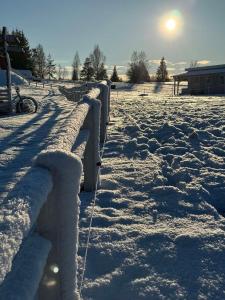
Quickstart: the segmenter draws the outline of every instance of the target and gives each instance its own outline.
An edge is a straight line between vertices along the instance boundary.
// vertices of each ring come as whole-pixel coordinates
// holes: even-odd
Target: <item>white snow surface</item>
[[[104,147],[103,166],[101,172],[101,188],[97,193],[97,203],[95,209],[82,296],[84,300],[188,299],[214,299],[218,300],[225,299],[225,256],[224,229],[225,163],[224,159],[225,151],[225,97],[172,97],[172,86],[168,85],[156,86],[148,84],[134,86],[121,84],[120,88],[111,91],[111,120],[108,129],[108,140]],[[34,172],[37,188],[41,183],[44,194],[45,178],[40,176],[38,167],[32,167],[33,161],[41,151],[58,142],[58,133],[64,131],[63,125],[74,108],[74,104],[47,87],[24,87],[21,92],[38,99],[41,104],[38,114],[24,114],[0,118],[0,199],[1,203],[0,218],[1,240],[0,261],[1,280],[11,268],[11,262],[38,213],[41,203],[33,201],[31,197],[24,197],[27,192],[27,182],[30,172]],[[81,193],[79,272],[80,275],[90,218],[93,193]],[[42,195],[36,187],[30,194],[35,198]],[[14,234],[5,242],[4,238],[10,231]],[[7,252],[8,258],[1,255]]]
[[[199,299],[225,300],[225,223],[224,219],[225,203],[225,97],[200,97],[186,96],[172,97],[172,86],[168,85],[155,86],[151,83],[143,85],[122,85],[116,90],[111,90],[111,110],[107,141],[104,148],[103,165],[101,172],[101,188],[97,193],[97,201],[94,214],[84,282],[82,294],[84,300],[130,300],[143,299],[150,300]],[[81,274],[94,193],[81,193],[80,241],[79,258]]]

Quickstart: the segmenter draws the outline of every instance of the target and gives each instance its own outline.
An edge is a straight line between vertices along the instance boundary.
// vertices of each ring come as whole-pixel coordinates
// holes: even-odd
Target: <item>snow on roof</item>
[[[27,84],[28,83],[24,78],[12,71],[11,72],[11,78],[12,84],[19,85]],[[5,86],[6,84],[6,71],[4,70],[0,70],[0,86]]]
[[[189,72],[190,71],[194,71],[209,70],[221,69],[225,70],[225,64],[221,64],[223,65],[218,65],[208,66],[200,67],[186,68],[185,70]]]
[[[203,67],[189,68],[185,69],[187,72],[179,74],[172,76],[175,78],[183,78],[185,81],[190,76],[210,75],[213,74],[225,74],[225,65],[216,65],[214,66]]]
[[[32,80],[33,78],[32,72],[30,70],[26,70],[20,69],[22,70],[13,69],[13,73],[14,72],[21,77],[27,80]]]

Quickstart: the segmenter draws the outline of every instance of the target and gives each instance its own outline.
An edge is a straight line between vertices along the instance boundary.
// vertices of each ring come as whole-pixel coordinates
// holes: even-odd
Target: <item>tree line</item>
[[[62,67],[59,63],[57,66],[50,54],[46,55],[41,44],[34,48],[30,47],[29,42],[23,31],[17,29],[10,32],[19,39],[20,45],[23,49],[23,53],[17,52],[10,52],[12,68],[30,70],[35,77],[42,79],[46,78],[51,79],[65,79],[69,75],[66,67]],[[72,80],[82,80],[87,81],[108,79],[107,69],[105,65],[106,57],[97,44],[88,57],[86,57],[82,66],[78,51],[75,54],[72,65]],[[131,57],[126,74],[129,82],[134,83],[157,81],[163,82],[169,80],[169,77],[167,69],[166,61],[164,57],[161,60],[155,76],[149,76],[149,63],[146,55],[144,51],[134,51],[131,56]],[[119,82],[121,79],[118,74],[116,66],[114,66],[112,74],[110,78],[113,82]],[[0,33],[1,35],[1,28]]]

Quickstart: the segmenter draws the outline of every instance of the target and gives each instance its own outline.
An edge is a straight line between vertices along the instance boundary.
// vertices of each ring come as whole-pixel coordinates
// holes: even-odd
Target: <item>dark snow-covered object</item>
[[[12,71],[11,72],[11,80],[12,84],[18,85],[22,85],[27,84],[29,83],[21,76]],[[0,70],[0,86],[6,86],[6,71],[4,70]]]

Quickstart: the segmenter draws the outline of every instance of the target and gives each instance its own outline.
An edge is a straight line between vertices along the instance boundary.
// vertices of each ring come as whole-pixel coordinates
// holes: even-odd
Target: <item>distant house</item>
[[[173,76],[174,80],[174,95],[179,95],[179,88],[180,82],[187,81],[188,85],[187,89],[182,89],[182,93],[194,95],[225,94],[225,65],[217,65],[213,66],[202,67],[188,68],[184,70],[187,72],[180,74]]]

